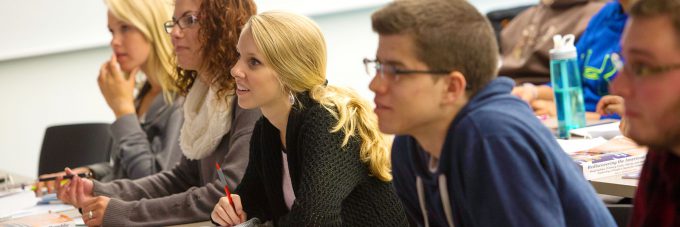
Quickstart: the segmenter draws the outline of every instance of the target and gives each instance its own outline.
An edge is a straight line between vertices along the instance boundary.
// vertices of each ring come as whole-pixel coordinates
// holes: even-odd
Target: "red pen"
[[[228,199],[230,205],[234,208],[234,204],[232,198],[231,199],[231,194],[229,190],[227,185],[226,178],[220,167],[219,163],[216,162],[216,166],[218,175],[221,182],[222,183],[224,184],[224,189],[226,196]]]

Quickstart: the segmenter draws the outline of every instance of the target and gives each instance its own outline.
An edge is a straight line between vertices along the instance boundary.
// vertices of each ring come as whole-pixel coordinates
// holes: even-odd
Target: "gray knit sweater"
[[[183,97],[177,97],[172,104],[167,104],[162,95],[157,95],[152,102],[141,123],[137,114],[130,114],[122,116],[113,123],[110,129],[114,144],[111,154],[111,163],[107,162],[99,163],[87,166],[93,173],[96,179],[103,182],[124,178],[137,179],[170,169],[178,163],[182,155],[178,140],[183,119],[182,107]],[[143,97],[146,93],[144,88],[138,97]]]
[[[207,157],[200,160],[189,160],[185,157],[181,158],[180,164],[171,170],[136,180],[121,179],[108,183],[94,182],[94,194],[112,197],[105,212],[103,226],[160,226],[195,222],[208,220],[216,202],[225,194],[223,187],[219,182],[215,168],[215,162],[219,162],[228,180],[228,186],[233,189],[240,182],[248,162],[249,143],[255,121],[262,115],[258,110],[243,110],[234,102],[232,125],[228,134],[224,136],[216,151]]]

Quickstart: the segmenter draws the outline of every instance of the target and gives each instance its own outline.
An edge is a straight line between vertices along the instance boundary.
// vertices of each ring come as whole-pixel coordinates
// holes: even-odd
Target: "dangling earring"
[[[289,101],[291,105],[294,105],[295,103],[295,98],[292,93],[292,92],[289,91]]]

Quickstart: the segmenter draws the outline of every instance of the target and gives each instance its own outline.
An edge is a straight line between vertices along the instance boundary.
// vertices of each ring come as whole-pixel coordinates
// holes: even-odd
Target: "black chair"
[[[516,16],[525,10],[535,5],[522,5],[524,6],[519,6],[511,8],[505,9],[496,10],[488,12],[486,15],[490,22],[494,30],[499,48],[500,49],[501,38],[500,34],[502,29]]]
[[[109,130],[110,124],[106,123],[88,123],[86,124],[78,124],[51,126],[47,128],[44,137],[41,150],[38,171],[39,175],[63,171],[65,167],[71,167],[73,168],[101,162],[108,162],[111,149],[113,142]]]

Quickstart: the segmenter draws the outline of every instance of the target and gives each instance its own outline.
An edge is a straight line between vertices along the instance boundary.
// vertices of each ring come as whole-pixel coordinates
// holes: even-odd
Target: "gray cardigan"
[[[178,224],[209,220],[212,211],[219,198],[225,195],[223,185],[219,182],[215,168],[215,162],[219,162],[228,180],[227,185],[233,190],[240,181],[247,166],[249,151],[249,142],[255,122],[262,116],[258,109],[250,110],[241,109],[235,101],[234,104],[232,125],[228,134],[224,136],[216,151],[207,157],[200,160],[189,160],[185,157],[181,158],[180,164],[171,170],[136,180],[122,179],[107,183],[95,182],[93,191],[96,196],[102,195],[112,197],[106,209],[103,224],[105,226],[157,226]]]
[[[183,119],[182,105],[184,97],[178,96],[171,105],[166,102],[162,95],[156,95],[141,123],[137,114],[130,114],[122,116],[113,123],[110,129],[114,144],[111,154],[111,163],[107,162],[99,163],[87,166],[93,173],[97,180],[105,182],[123,178],[136,179],[151,175],[174,167],[179,161],[182,155],[178,140]],[[138,97],[142,97],[145,92],[144,87]]]

